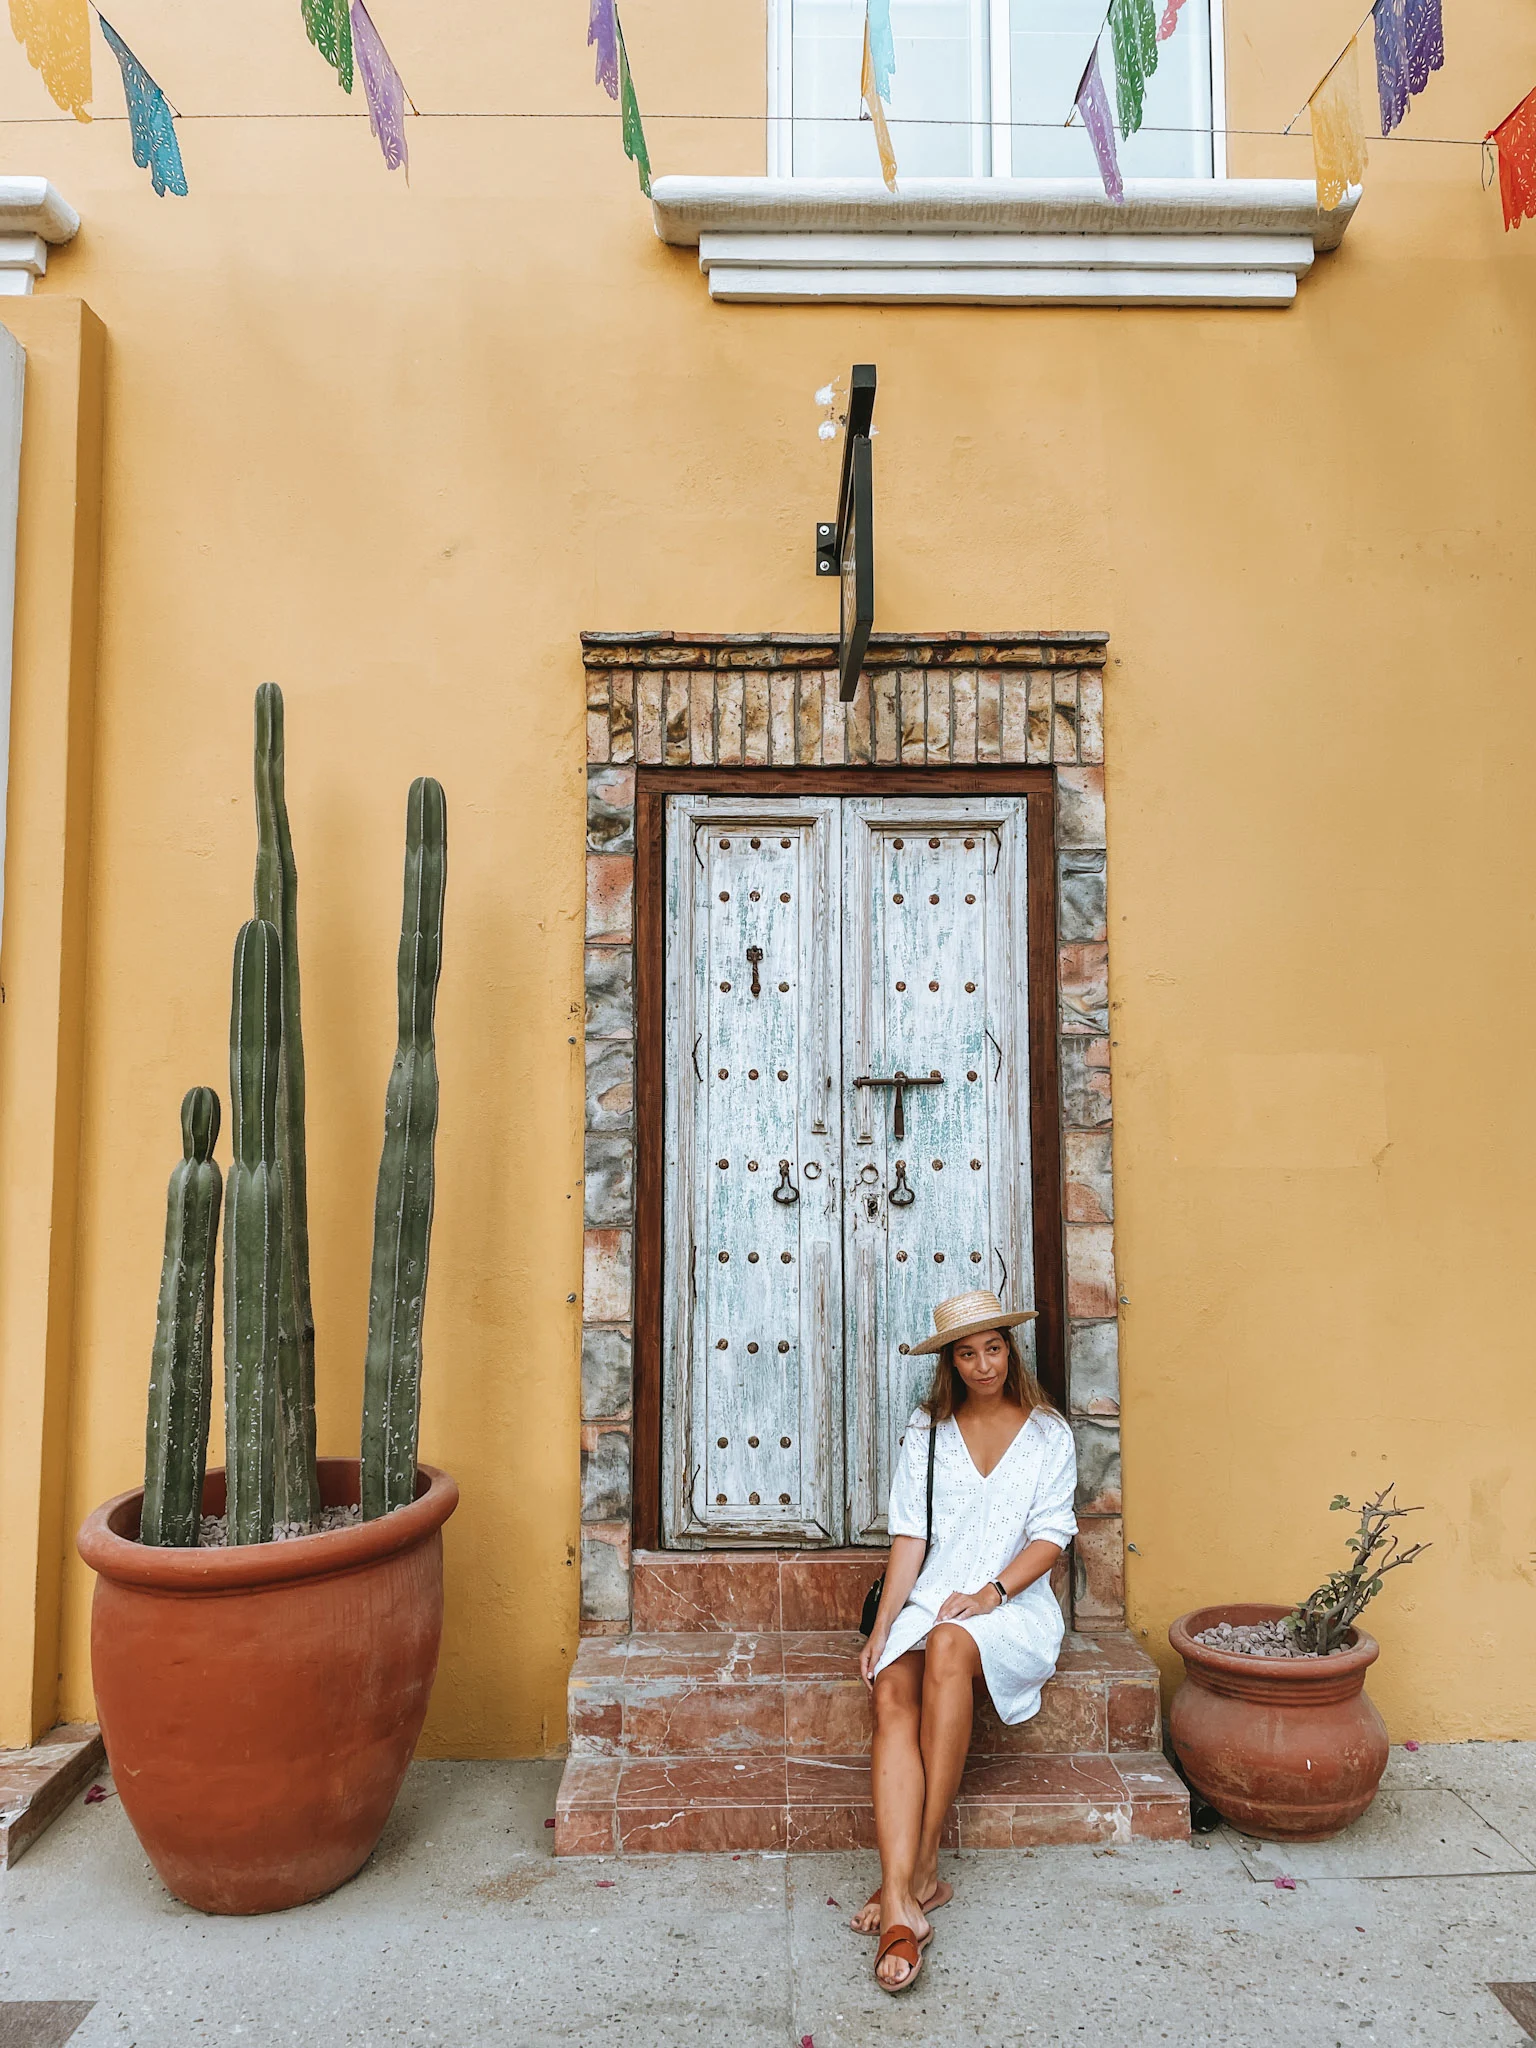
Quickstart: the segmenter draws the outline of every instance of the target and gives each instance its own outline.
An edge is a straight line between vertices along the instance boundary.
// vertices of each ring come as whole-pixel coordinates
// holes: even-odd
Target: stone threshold
[[[759,1851],[837,1852],[876,1846],[868,1757],[755,1756],[746,1761],[687,1756],[670,1758],[574,1758],[567,1763],[556,1807],[556,1856]],[[1114,1845],[1139,1840],[1188,1840],[1188,1794],[1161,1752],[1118,1755],[972,1757],[942,1839],[945,1848],[982,1849],[1055,1845]]]
[[[12,1866],[60,1814],[84,1784],[105,1768],[105,1754],[99,1728],[92,1724],[60,1724],[29,1750],[0,1750],[0,1870]]]

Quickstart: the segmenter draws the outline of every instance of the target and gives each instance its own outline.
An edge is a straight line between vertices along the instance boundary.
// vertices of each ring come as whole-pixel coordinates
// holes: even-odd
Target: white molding
[[[1209,55],[1211,90],[1212,154],[1213,176],[1218,181],[1227,181],[1229,166],[1227,126],[1228,110],[1226,67],[1225,0],[1209,0]]]
[[[31,294],[35,278],[46,273],[49,244],[62,244],[72,239],[79,229],[79,217],[46,178],[13,176],[0,178],[0,297]]]
[[[767,132],[766,163],[768,176],[789,178],[793,164],[793,93],[792,26],[793,0],[767,0]]]
[[[712,298],[738,303],[820,302],[1288,306],[1318,253],[1338,247],[1360,195],[1354,192],[1331,214],[1318,208],[1314,184],[1301,180],[1127,180],[1123,207],[1109,202],[1097,180],[911,180],[891,196],[878,181],[665,177],[652,188],[657,235],[673,246],[698,247]]]

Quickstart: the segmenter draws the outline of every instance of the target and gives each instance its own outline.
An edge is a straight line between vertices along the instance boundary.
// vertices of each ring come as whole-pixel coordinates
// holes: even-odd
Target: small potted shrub
[[[106,1503],[85,1521],[78,1549],[97,1574],[92,1616],[93,1675],[103,1738],[125,1811],[157,1871],[179,1898],[209,1913],[255,1913],[296,1905],[331,1890],[359,1869],[379,1839],[421,1730],[435,1673],[442,1623],[442,1527],[458,1501],[453,1480],[417,1462],[422,1323],[432,1209],[437,1083],[433,1029],[446,868],[446,812],[441,786],[423,778],[409,792],[399,980],[399,1042],[388,1086],[376,1207],[360,1459],[317,1458],[294,863],[284,797],[282,694],[264,684],[256,700],[257,859],[254,916],[235,943],[230,1063],[232,1156],[225,1189],[214,1156],[222,1116],[214,1089],[192,1088],[182,1103],[183,1156],[171,1176],[147,1427],[145,1486]],[[220,1204],[223,1208],[225,1469],[206,1473]]]
[[[1335,1835],[1362,1815],[1375,1796],[1390,1750],[1385,1725],[1363,1686],[1380,1647],[1355,1623],[1390,1571],[1412,1562],[1428,1544],[1400,1548],[1394,1524],[1416,1510],[1398,1507],[1390,1485],[1360,1507],[1358,1531],[1347,1540],[1353,1559],[1294,1608],[1256,1603],[1210,1607],[1181,1616],[1169,1629],[1170,1641],[1185,1663],[1185,1677],[1170,1708],[1169,1737],[1190,1784],[1228,1821],[1261,1839],[1319,1841]],[[1330,1504],[1333,1511],[1349,1511],[1352,1503],[1340,1494]]]

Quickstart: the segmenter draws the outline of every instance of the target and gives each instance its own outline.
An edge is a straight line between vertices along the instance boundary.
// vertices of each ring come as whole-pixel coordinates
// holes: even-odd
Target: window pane
[[[981,15],[975,0],[891,0],[896,66],[888,110],[892,139],[902,177],[965,176],[986,165],[984,146],[973,160],[973,122],[986,120],[985,100],[973,106],[973,61],[982,54],[973,44],[973,22]],[[880,177],[872,123],[859,121],[865,0],[793,0],[793,172],[799,176]],[[976,78],[984,82],[985,66],[974,64]]]
[[[1080,121],[1063,129],[1096,32],[1104,20],[1104,0],[1012,0],[1011,40],[1012,157],[1014,176],[1097,177],[1096,159]],[[1213,176],[1209,0],[1184,0],[1174,36],[1158,46],[1159,66],[1147,88],[1143,129],[1120,145],[1120,166],[1127,177],[1208,177]],[[1114,87],[1110,37],[1105,32],[1099,56],[1107,90],[1113,101]],[[1160,18],[1164,0],[1154,0]]]

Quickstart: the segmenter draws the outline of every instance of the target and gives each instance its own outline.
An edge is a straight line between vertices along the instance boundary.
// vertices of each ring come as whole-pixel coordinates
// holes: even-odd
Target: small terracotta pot
[[[362,1867],[383,1830],[420,1733],[435,1673],[442,1623],[442,1526],[458,1503],[458,1487],[447,1475],[423,1465],[413,1503],[376,1521],[280,1543],[218,1549],[149,1547],[137,1542],[143,1491],[127,1492],[97,1509],[79,1531],[79,1553],[98,1575],[92,1611],[92,1664],[99,1718],[116,1787],[135,1831],[161,1878],[178,1897],[206,1913],[251,1914],[292,1907],[333,1890]],[[321,1459],[318,1472],[325,1505],[354,1505],[360,1497],[357,1460]],[[206,1477],[204,1513],[224,1512],[223,1470]]]
[[[1179,1617],[1168,1630],[1171,1644],[1184,1660],[1186,1675],[1171,1705],[1168,1731],[1180,1762],[1194,1787],[1233,1825],[1262,1839],[1308,1841],[1326,1840],[1362,1816],[1374,1798],[1390,1752],[1385,1724],[1363,1689],[1366,1671],[1380,1653],[1375,1639],[1359,1629],[1349,1631],[1348,1648],[1325,1658],[1261,1658],[1217,1651],[1193,1638],[1223,1621],[1236,1625],[1283,1618],[1291,1609],[1266,1603],[1208,1607]]]

